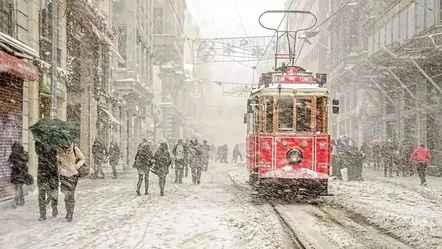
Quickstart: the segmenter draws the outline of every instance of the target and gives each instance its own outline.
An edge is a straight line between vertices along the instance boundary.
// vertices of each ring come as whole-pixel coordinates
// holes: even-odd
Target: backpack
[[[176,159],[181,160],[179,159],[184,159],[185,155],[184,157],[184,146],[180,144],[178,146],[177,144],[176,153]]]

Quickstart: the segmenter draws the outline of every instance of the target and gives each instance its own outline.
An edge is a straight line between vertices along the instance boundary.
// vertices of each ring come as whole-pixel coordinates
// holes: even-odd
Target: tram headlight
[[[301,151],[298,149],[292,149],[288,151],[286,155],[286,160],[287,158],[288,163],[296,165],[301,163],[303,159],[303,155]]]

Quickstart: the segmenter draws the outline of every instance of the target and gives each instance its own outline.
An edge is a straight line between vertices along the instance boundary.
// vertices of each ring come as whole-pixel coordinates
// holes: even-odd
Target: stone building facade
[[[359,142],[368,142],[377,138],[390,139],[400,145],[408,141],[416,146],[420,143],[426,144],[433,154],[432,164],[437,165],[441,162],[441,145],[438,141],[442,138],[440,107],[442,81],[440,67],[440,51],[442,32],[440,28],[441,20],[441,2],[432,0],[405,0],[391,1],[354,1],[353,5],[343,6],[345,1],[333,1],[336,5],[331,7],[331,14],[341,9],[327,26],[332,35],[331,50],[340,52],[332,53],[329,62],[332,94],[341,100],[341,114],[331,121],[334,136],[345,135],[353,136]]]

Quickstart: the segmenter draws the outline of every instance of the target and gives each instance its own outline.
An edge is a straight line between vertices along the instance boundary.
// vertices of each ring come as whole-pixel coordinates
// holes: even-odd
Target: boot
[[[58,213],[58,209],[56,208],[55,207],[52,211],[52,215],[53,217],[57,217]]]
[[[141,196],[140,187],[141,189],[142,181],[143,181],[141,177],[141,181],[140,178],[137,183],[137,188],[136,192],[138,196]]]
[[[73,215],[75,204],[75,202],[73,201],[65,201],[66,209],[67,213],[65,219],[69,222],[71,222],[73,219]]]

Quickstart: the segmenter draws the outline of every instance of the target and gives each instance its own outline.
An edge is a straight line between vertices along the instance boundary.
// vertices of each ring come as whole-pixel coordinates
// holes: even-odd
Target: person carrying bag
[[[75,192],[79,177],[79,169],[83,167],[85,162],[85,158],[83,154],[79,148],[73,144],[69,144],[71,145],[66,145],[58,151],[57,156],[57,164],[60,176],[61,190],[65,195],[66,216],[65,218],[68,222],[72,222],[75,203]]]

